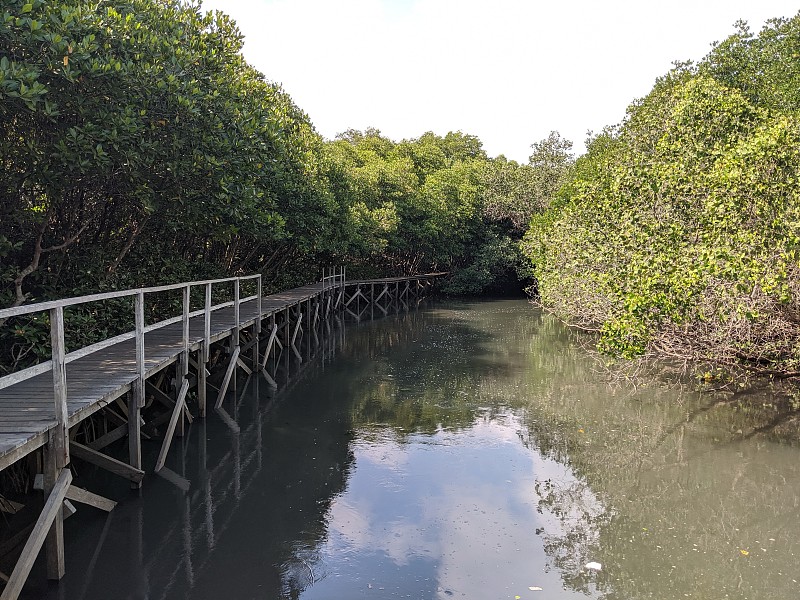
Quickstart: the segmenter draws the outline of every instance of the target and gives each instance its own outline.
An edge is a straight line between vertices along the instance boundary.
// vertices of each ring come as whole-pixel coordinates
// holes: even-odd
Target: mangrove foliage
[[[707,360],[778,376],[800,376],[800,100],[800,18],[771,20],[757,36],[740,22],[736,33],[718,45],[699,64],[679,64],[659,80],[647,96],[631,105],[623,122],[590,138],[587,152],[577,160],[568,179],[547,211],[535,215],[523,244],[534,267],[541,303],[566,321],[600,333],[599,349],[625,358],[650,353],[694,360]]]

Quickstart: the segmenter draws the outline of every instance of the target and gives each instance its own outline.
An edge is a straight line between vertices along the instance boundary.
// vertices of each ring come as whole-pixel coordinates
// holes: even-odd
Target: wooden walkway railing
[[[215,404],[224,419],[222,407],[231,378],[239,367],[249,374],[259,372],[272,387],[278,387],[266,364],[276,351],[293,351],[298,361],[303,360],[295,345],[302,330],[316,333],[318,324],[337,312],[361,319],[361,305],[377,307],[386,315],[389,303],[405,304],[411,296],[423,296],[442,274],[347,282],[343,267],[323,271],[322,281],[263,298],[261,275],[190,282],[91,295],[0,310],[0,327],[21,316],[46,313],[50,321],[51,360],[0,378],[0,471],[38,449],[44,448],[43,489],[48,502],[1,595],[0,600],[16,599],[42,545],[46,545],[48,578],[59,579],[64,575],[62,504],[65,496],[107,510],[115,503],[72,486],[68,466],[72,455],[129,479],[133,487],[139,487],[145,474],[141,456],[142,414],[148,395],[168,409],[147,425],[168,424],[154,471],[162,470],[174,434],[182,435],[184,423],[194,418],[186,405],[189,389],[196,389],[197,416],[206,416],[208,368],[215,343],[225,371]],[[135,330],[71,352],[66,353],[64,310],[70,307],[120,298],[133,298]],[[173,291],[182,294],[182,314],[148,325],[145,321],[147,295]],[[117,425],[87,446],[70,440],[69,431],[100,410]],[[128,436],[128,463],[100,452],[105,446]],[[212,305],[215,285],[232,287],[233,300]],[[204,308],[192,311],[192,289],[203,288]],[[163,374],[174,364],[175,385],[171,387]],[[242,287],[254,286],[254,294],[241,298]]]

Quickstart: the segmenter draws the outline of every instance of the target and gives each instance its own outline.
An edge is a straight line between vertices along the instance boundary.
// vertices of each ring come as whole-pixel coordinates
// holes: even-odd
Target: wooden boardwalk
[[[158,425],[168,424],[155,471],[162,468],[174,434],[182,432],[184,421],[205,416],[212,352],[226,371],[217,394],[215,407],[221,407],[233,372],[240,368],[249,373],[260,372],[270,385],[277,387],[267,365],[279,348],[302,360],[295,343],[300,333],[316,333],[319,326],[333,314],[347,314],[359,320],[364,307],[377,308],[386,314],[388,305],[424,295],[442,274],[355,281],[345,281],[344,270],[333,270],[319,282],[262,298],[260,276],[194,282],[102,294],[0,310],[0,324],[15,317],[49,312],[51,327],[52,361],[0,378],[0,471],[43,447],[44,455],[43,487],[48,501],[1,596],[2,600],[16,598],[46,537],[48,576],[58,580],[64,572],[61,504],[66,497],[107,510],[115,503],[72,486],[68,467],[71,455],[96,464],[130,480],[132,487],[140,486],[145,473],[141,458],[143,411],[155,398],[165,410],[152,421]],[[64,307],[124,297],[134,297],[136,330],[67,354],[64,347]],[[183,295],[183,314],[149,326],[144,323],[146,295],[180,290]],[[116,425],[86,447],[71,440],[77,427],[86,419],[104,408],[103,419],[112,418]],[[102,448],[127,436],[130,460],[126,463],[101,453]],[[233,286],[233,300],[212,306],[212,286]],[[192,289],[205,288],[205,308],[191,311]],[[186,406],[189,389],[196,389],[196,415]],[[255,295],[240,299],[240,289],[246,285],[256,285]],[[163,377],[169,371],[174,378]]]
[[[72,427],[92,414],[128,392],[137,378],[136,341],[132,338],[77,359],[66,365],[67,395],[67,428]],[[55,413],[53,377],[50,371],[25,380],[0,390],[0,470],[41,446],[47,441],[47,432],[57,425]],[[172,323],[144,334],[145,377],[148,378],[175,362],[183,352],[182,323]],[[322,292],[322,284],[315,284],[262,299],[262,318],[267,317],[315,297]],[[233,306],[213,311],[210,324],[211,344],[231,336],[236,325]],[[204,342],[204,316],[198,315],[190,318],[189,349],[195,353]],[[255,299],[240,304],[239,329],[250,328],[257,319],[258,309]]]

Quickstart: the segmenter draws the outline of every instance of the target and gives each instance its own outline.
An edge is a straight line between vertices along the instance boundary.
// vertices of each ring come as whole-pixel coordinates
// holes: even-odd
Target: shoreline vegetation
[[[648,355],[709,364],[732,373],[742,371],[769,378],[796,379],[800,374],[800,118],[800,60],[800,18],[770,21],[757,36],[743,23],[698,64],[682,63],[657,81],[649,95],[629,106],[625,121],[594,136],[547,210],[534,216],[523,244],[535,270],[542,305],[568,323],[597,332],[599,351],[626,358]]]
[[[571,143],[555,132],[533,145],[527,164],[487,155],[478,137],[458,131],[393,142],[375,129],[346,131],[326,141],[287,93],[241,58],[243,39],[234,22],[222,13],[203,14],[200,4],[169,0],[87,1],[8,0],[0,11],[0,148],[4,174],[0,188],[0,307],[86,293],[256,272],[264,274],[267,293],[315,279],[321,265],[344,264],[353,277],[451,271],[446,292],[470,296],[526,287],[544,309],[572,326],[593,332],[599,352],[624,359],[666,357],[702,368],[702,384],[742,384],[751,375],[789,381],[796,398],[800,364],[800,59],[800,16],[771,21],[756,35],[742,22],[699,63],[681,63],[657,81],[649,95],[632,103],[623,122],[590,137],[585,155],[574,158]],[[48,357],[46,318],[17,319],[0,327],[0,376]],[[130,329],[115,304],[67,313],[70,348]],[[173,309],[167,300],[153,305],[154,318]]]

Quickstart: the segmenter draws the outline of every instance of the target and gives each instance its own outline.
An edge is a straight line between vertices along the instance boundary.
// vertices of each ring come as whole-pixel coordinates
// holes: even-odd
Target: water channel
[[[45,583],[43,572],[34,573],[22,598],[82,599],[260,599],[347,600],[365,598],[466,599],[792,599],[800,597],[800,448],[776,435],[769,409],[749,413],[736,403],[658,382],[645,385],[610,381],[568,330],[521,299],[478,302],[435,302],[419,310],[337,330],[330,335],[330,347],[305,363],[302,373],[275,397],[251,383],[221,414],[211,413],[174,446],[167,464],[169,478],[149,476],[140,495],[86,466],[76,474],[94,490],[122,501],[109,516],[85,507],[65,522],[67,575],[60,584]],[[158,451],[158,440],[147,444],[149,465]]]

